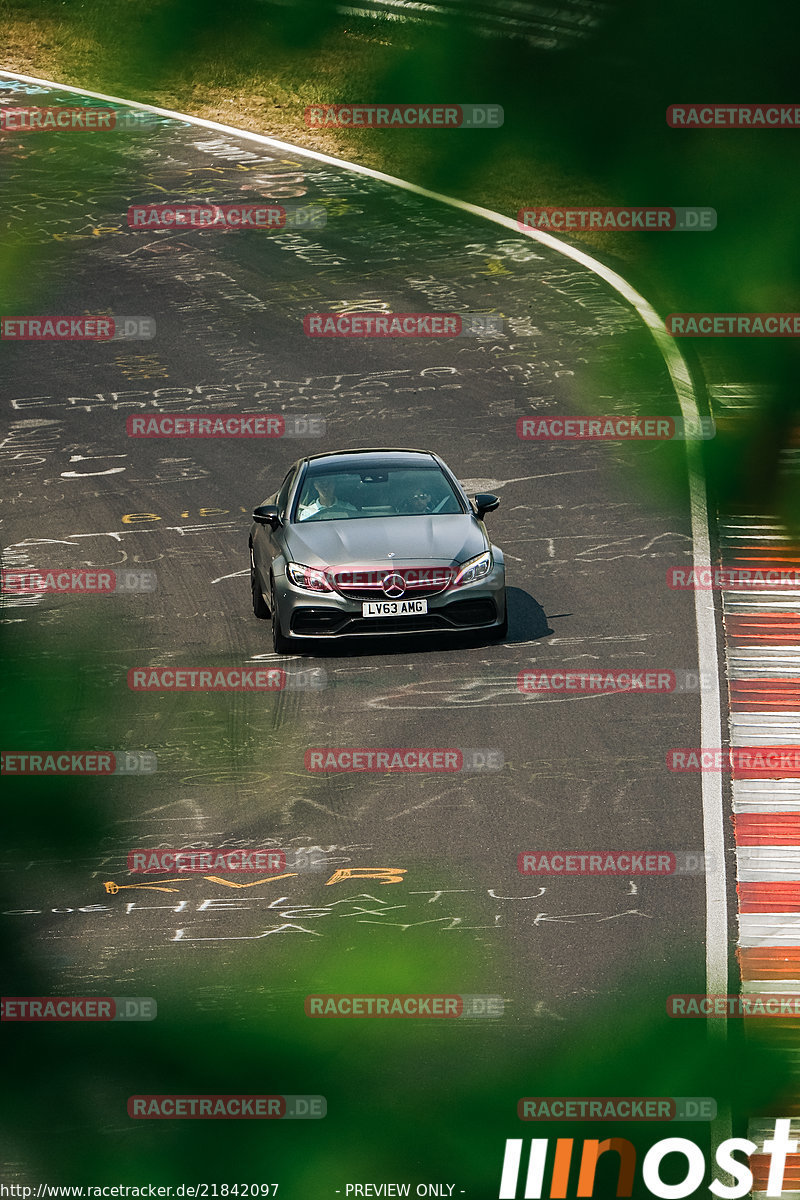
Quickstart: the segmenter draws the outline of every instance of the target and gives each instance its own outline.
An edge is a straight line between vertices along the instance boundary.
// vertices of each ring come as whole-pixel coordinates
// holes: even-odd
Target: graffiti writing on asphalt
[[[375,880],[384,885],[404,882],[402,876],[406,874],[406,869],[394,868],[356,868],[338,868],[325,885],[328,886],[352,879],[367,880]],[[127,884],[120,885],[113,881],[106,881],[103,885],[107,893],[115,894],[122,890],[139,889],[174,892],[179,889],[163,884],[184,883],[189,881],[185,878],[176,880],[161,880],[158,885],[144,884]],[[292,872],[281,875],[273,875],[247,883],[241,883],[216,876],[208,875],[201,877],[208,881],[217,883],[230,888],[249,888],[265,883],[296,876],[298,872]]]
[[[182,915],[185,925],[163,929],[164,942],[177,943],[258,940],[277,934],[296,933],[312,936],[324,936],[321,930],[307,926],[329,918],[350,919],[357,924],[391,928],[403,933],[428,926],[431,932],[501,932],[511,924],[523,924],[542,932],[552,925],[615,922],[628,918],[653,919],[650,914],[637,908],[620,907],[613,900],[609,911],[563,912],[540,908],[538,904],[548,889],[544,886],[519,895],[506,895],[494,888],[430,888],[393,893],[390,899],[375,893],[363,893],[315,904],[299,902],[288,896],[256,896],[251,892],[224,897],[206,897],[201,900],[173,899],[164,904],[129,900],[121,907],[98,904],[70,907],[6,910],[0,915],[12,918],[24,916],[87,916],[99,914],[130,918],[164,912]],[[219,931],[219,924],[214,924],[215,935],[194,933],[197,921],[224,922],[227,914],[234,913],[238,929],[241,912],[268,912],[281,923],[247,933]],[[490,897],[492,914],[465,917],[453,910],[459,902],[451,898],[477,895]],[[618,882],[610,889],[613,896],[625,896]],[[145,926],[135,927],[147,934]]]
[[[251,411],[259,411],[281,402],[309,403],[315,401],[337,401],[346,396],[351,399],[366,393],[384,393],[420,390],[420,380],[437,390],[462,387],[452,379],[463,374],[456,366],[438,365],[420,369],[402,368],[376,371],[304,376],[292,379],[277,378],[254,379],[247,383],[205,384],[187,384],[150,390],[128,389],[94,393],[90,396],[69,396],[39,395],[10,398],[11,408],[20,412],[36,408],[62,408],[68,411],[118,411],[147,409],[156,412],[185,411],[191,414],[193,406],[206,411],[237,409],[242,403]]]

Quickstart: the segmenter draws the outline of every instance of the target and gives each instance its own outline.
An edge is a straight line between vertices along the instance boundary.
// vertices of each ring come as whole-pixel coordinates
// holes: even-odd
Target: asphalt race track
[[[691,563],[691,534],[683,441],[525,441],[516,436],[519,417],[577,415],[679,416],[673,385],[652,338],[633,309],[591,272],[521,235],[343,169],[181,122],[158,119],[152,129],[69,136],[39,133],[0,140],[3,236],[20,248],[19,315],[141,315],[156,321],[151,340],[2,342],[1,539],[5,569],[155,572],[156,590],[104,596],[6,594],[2,612],[8,671],[43,701],[15,727],[16,750],[151,751],[157,770],[108,778],[3,780],[15,820],[3,853],[2,935],[15,949],[5,993],[155,996],[160,1017],[137,1031],[202,1055],[208,1023],[251,1029],[257,1009],[268,1025],[261,1075],[285,1028],[301,1029],[307,992],[456,992],[503,998],[502,1017],[415,1025],[416,1055],[446,1053],[451,1071],[491,1072],[497,1054],[529,1055],[543,1069],[545,1051],[597,1016],[645,998],[660,1029],[668,993],[705,991],[705,879],[702,873],[648,877],[522,876],[519,853],[597,850],[703,852],[700,774],[669,772],[668,750],[700,745],[698,690],[661,694],[521,693],[518,675],[531,667],[696,671],[698,659],[693,593],[668,588],[666,570]],[[502,504],[485,525],[506,556],[511,628],[503,644],[478,637],[362,640],[279,658],[251,608],[247,546],[251,509],[276,489],[294,459],[318,451],[375,446],[433,449],[472,492],[496,492]],[[243,1046],[237,1069],[250,1090],[326,1094],[328,1136],[344,1137],[364,1100],[345,1086],[350,1060],[378,1055],[380,1021],[359,1036],[335,1021],[310,1034],[323,1060],[314,1079],[282,1062],[282,1088],[250,1080]],[[127,227],[128,207],[177,201],[319,206],[326,224],[280,230],[137,230]],[[312,338],[303,333],[306,313],[345,311],[478,313],[503,318],[504,333],[450,338]],[[126,865],[130,849],[158,847],[284,847],[287,878],[132,875]],[[481,749],[488,764],[453,773],[308,772],[303,758],[310,747]],[[275,413],[318,435],[271,438],[130,438],[129,416]],[[283,668],[282,691],[161,693],[131,691],[127,672],[141,667]],[[236,1090],[219,1082],[155,1086],[150,1065],[137,1083],[132,1040],[118,1082],[96,1093],[98,1140],[133,1149],[123,1101],[133,1092]],[[75,104],[75,97],[0,80],[0,104]],[[404,1095],[403,1056],[383,1067],[385,1087]],[[500,1142],[494,1134],[485,1178],[496,1180]],[[54,1129],[55,1156],[79,1133]],[[507,1085],[509,1113],[521,1094],[516,1078]],[[512,1114],[503,1136],[528,1136]],[[485,1114],[471,1112],[476,1140]]]

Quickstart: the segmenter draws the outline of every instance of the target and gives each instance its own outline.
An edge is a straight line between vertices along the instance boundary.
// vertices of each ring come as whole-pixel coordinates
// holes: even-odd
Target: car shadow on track
[[[336,658],[376,656],[417,652],[445,651],[452,652],[484,646],[498,646],[520,644],[537,640],[555,632],[549,625],[544,609],[530,594],[518,588],[508,587],[506,592],[509,617],[509,630],[506,638],[500,639],[479,631],[443,634],[438,632],[410,635],[398,635],[383,637],[342,638],[324,642],[320,639],[292,645],[292,655],[315,658]]]
[[[509,631],[507,637],[503,640],[503,644],[512,644],[533,641],[550,635],[556,632],[549,626],[547,614],[535,598],[520,588],[507,587],[506,595],[509,617]]]

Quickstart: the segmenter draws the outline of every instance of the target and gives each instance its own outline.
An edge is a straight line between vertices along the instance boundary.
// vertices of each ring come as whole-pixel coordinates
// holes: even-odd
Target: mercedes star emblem
[[[396,573],[390,573],[383,577],[382,582],[382,586],[385,594],[390,597],[396,598],[402,595],[405,591],[406,586],[404,578]]]

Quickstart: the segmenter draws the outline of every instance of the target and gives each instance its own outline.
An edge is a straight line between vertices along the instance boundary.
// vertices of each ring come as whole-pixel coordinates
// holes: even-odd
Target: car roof
[[[396,465],[421,465],[426,460],[430,463],[440,464],[438,457],[429,451],[407,448],[355,448],[306,456],[297,463],[321,463],[326,460],[343,467],[376,466],[378,462]]]

